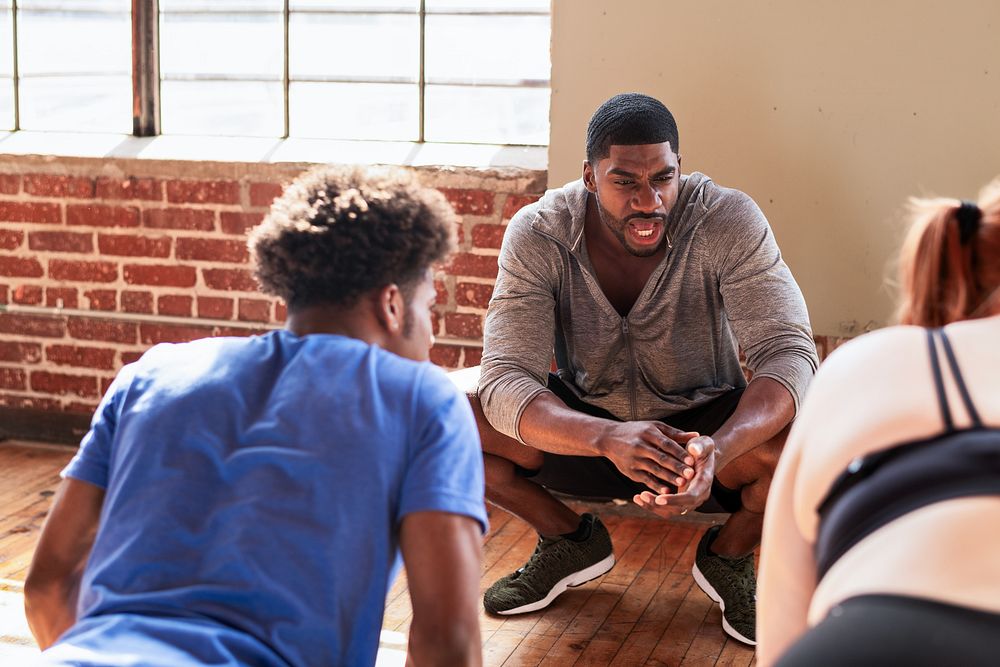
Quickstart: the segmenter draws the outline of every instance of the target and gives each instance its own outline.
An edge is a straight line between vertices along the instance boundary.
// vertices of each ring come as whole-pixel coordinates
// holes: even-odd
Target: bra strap
[[[965,382],[961,373],[952,347],[948,338],[943,329],[938,329],[939,333],[949,365],[961,397],[972,422],[974,427],[978,428],[982,428],[982,422],[978,413],[972,401]]]
[[[954,425],[946,394],[936,345],[934,335],[935,330],[927,329],[926,332],[933,375],[938,401],[946,431],[950,432],[954,430]]]

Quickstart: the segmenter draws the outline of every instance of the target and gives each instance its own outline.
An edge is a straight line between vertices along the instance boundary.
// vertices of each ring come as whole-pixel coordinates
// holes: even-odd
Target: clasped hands
[[[703,504],[709,498],[715,471],[715,443],[711,437],[692,432],[685,432],[657,421],[611,422],[600,440],[601,451],[625,476],[652,489],[635,495],[632,500],[638,505],[665,517],[682,514]]]

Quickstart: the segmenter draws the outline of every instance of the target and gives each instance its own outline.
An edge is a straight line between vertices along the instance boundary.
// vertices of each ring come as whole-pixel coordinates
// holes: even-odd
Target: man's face
[[[389,349],[396,354],[417,361],[424,361],[428,359],[430,349],[435,341],[432,329],[431,309],[436,301],[436,291],[434,286],[432,272],[428,270],[414,288],[409,302],[405,305],[403,322],[401,330],[394,338]]]
[[[584,182],[589,191],[595,194],[598,212],[602,221],[627,251],[633,255],[643,257],[652,255],[661,249],[666,240],[666,219],[678,196],[680,173],[680,157],[673,150],[669,142],[657,144],[631,145],[611,145],[608,156],[594,165],[584,163]]]

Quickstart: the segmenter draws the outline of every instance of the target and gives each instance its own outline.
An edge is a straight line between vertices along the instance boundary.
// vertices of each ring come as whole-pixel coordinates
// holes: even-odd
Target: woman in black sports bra
[[[914,202],[914,221],[900,256],[901,324],[862,337],[841,347],[821,366],[796,419],[772,485],[765,520],[758,594],[758,661],[761,666],[888,665],[1000,665],[1000,179],[984,190],[978,203],[941,199]]]

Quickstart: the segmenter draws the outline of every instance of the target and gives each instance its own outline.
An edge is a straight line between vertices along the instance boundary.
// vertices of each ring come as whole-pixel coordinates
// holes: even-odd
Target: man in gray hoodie
[[[693,574],[699,586],[723,608],[724,631],[747,644],[755,643],[754,549],[759,542],[767,491],[790,424],[818,362],[804,300],[779,251],[765,217],[748,195],[715,184],[703,174],[681,175],[676,123],[665,105],[650,97],[633,93],[612,97],[597,110],[589,123],[583,179],[550,191],[538,202],[522,209],[509,224],[499,258],[499,273],[486,321],[478,398],[472,398],[483,442],[488,500],[529,522],[540,534],[538,546],[525,566],[495,583],[483,596],[487,612],[512,615],[544,608],[563,591],[603,574],[615,564],[610,537],[597,517],[580,516],[550,494],[550,490],[590,497],[628,498],[663,517],[693,510],[731,512],[725,524],[708,529],[699,545]],[[738,357],[741,346],[753,376],[748,386]]]

